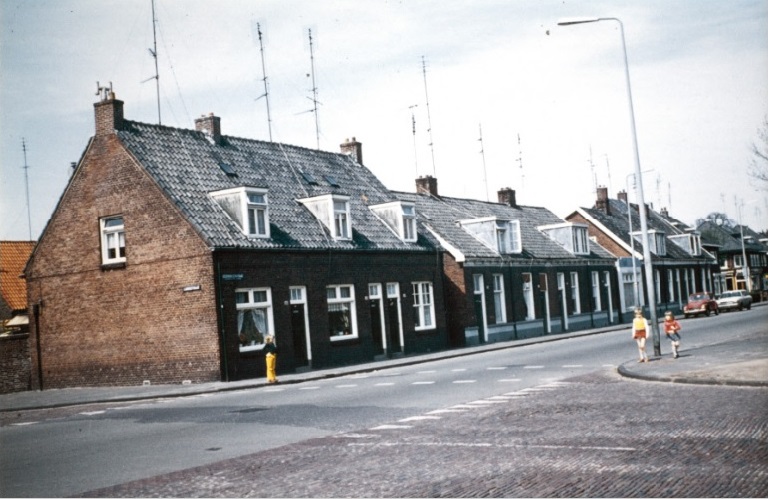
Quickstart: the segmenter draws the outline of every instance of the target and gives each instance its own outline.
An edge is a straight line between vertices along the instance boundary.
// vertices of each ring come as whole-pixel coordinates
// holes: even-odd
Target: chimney
[[[95,112],[95,135],[98,136],[113,134],[116,130],[120,130],[123,125],[123,106],[124,102],[115,98],[115,94],[111,89],[99,88],[102,97],[101,101],[94,104]]]
[[[595,208],[603,212],[607,215],[610,215],[610,206],[608,196],[608,191],[607,187],[601,186],[597,188],[597,199],[595,204]]]
[[[221,142],[221,135],[220,118],[211,113],[207,116],[203,115],[199,118],[195,119],[195,130],[201,132],[214,144],[219,145]]]
[[[354,161],[360,165],[363,165],[362,154],[362,144],[357,141],[355,137],[352,137],[352,139],[347,138],[344,143],[340,144],[341,153],[351,156]]]
[[[660,211],[661,216],[665,218],[669,218],[669,215],[668,210],[666,207],[662,207]]]
[[[416,193],[426,193],[439,198],[437,186],[437,179],[431,176],[427,175],[426,177],[420,177],[416,179]]]
[[[515,190],[508,187],[500,189],[497,193],[499,203],[512,207],[516,207],[516,199]]]
[[[622,201],[626,204],[628,204],[627,194],[626,191],[622,190],[617,193],[617,198],[621,201]]]

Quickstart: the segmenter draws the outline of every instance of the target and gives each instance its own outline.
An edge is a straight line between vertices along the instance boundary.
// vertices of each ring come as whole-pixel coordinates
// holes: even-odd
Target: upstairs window
[[[648,232],[649,250],[658,256],[666,256],[666,233],[654,230],[649,230]],[[632,236],[637,242],[641,244],[643,243],[642,232],[633,232]]]
[[[415,242],[417,239],[416,222],[416,212],[415,205],[408,203],[398,201],[369,207],[400,239],[406,242]]]
[[[488,218],[464,220],[459,221],[459,225],[485,245],[491,249],[501,254],[520,253],[522,250],[520,224],[518,220],[511,220],[499,219],[495,217]]]
[[[242,232],[249,237],[264,238],[270,237],[268,201],[268,193],[266,189],[247,187],[240,187],[214,192],[210,194],[213,199],[239,227]]]
[[[333,195],[324,195],[315,197],[302,199],[297,200],[302,204],[320,221],[327,227],[333,239],[342,240],[348,240],[352,238],[352,226],[350,210],[350,201],[348,196]]]
[[[537,227],[539,230],[570,252],[576,255],[589,255],[590,252],[588,230],[588,226],[584,225],[568,222],[564,223],[560,223]]]
[[[107,264],[122,263],[126,261],[125,232],[123,217],[119,216],[100,219],[101,232],[102,264]]]
[[[693,256],[701,256],[701,244],[700,235],[697,231],[685,234],[673,235],[669,236],[670,240],[683,249],[689,254]]]

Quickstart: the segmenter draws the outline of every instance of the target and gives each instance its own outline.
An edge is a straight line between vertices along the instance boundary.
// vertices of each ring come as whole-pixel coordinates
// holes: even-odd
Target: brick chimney
[[[352,137],[352,139],[347,138],[344,143],[340,144],[340,149],[342,153],[351,156],[353,160],[359,164],[359,165],[363,165],[362,150],[362,144],[357,141],[355,137]]]
[[[516,207],[516,195],[515,190],[508,187],[500,189],[497,193],[498,198],[498,202],[501,204],[507,205],[511,207]]]
[[[95,135],[98,136],[113,134],[116,130],[120,130],[123,125],[123,106],[124,102],[115,98],[115,93],[110,89],[103,89],[101,101],[94,104],[95,112]]]
[[[603,212],[608,215],[610,215],[610,206],[608,196],[608,191],[607,187],[601,186],[597,188],[597,199],[595,204],[595,208]]]
[[[628,204],[627,194],[626,191],[622,190],[617,193],[617,198],[621,201],[622,201],[626,204]]]
[[[667,208],[666,207],[662,207],[660,211],[661,216],[665,218],[669,218],[669,213]]]
[[[196,131],[203,132],[208,139],[213,143],[217,145],[221,144],[221,133],[220,118],[211,113],[207,116],[203,115],[199,118],[195,119],[195,127]]]
[[[439,198],[437,186],[437,179],[429,175],[424,177],[420,177],[416,179],[416,193],[426,193]]]

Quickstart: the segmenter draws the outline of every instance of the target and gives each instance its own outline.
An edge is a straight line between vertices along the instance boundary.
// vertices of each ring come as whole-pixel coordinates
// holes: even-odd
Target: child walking
[[[648,320],[643,317],[642,309],[638,308],[635,311],[635,317],[632,323],[632,336],[637,344],[640,357],[639,362],[648,362],[648,356],[646,352],[646,344],[647,332],[649,328]]]
[[[274,336],[269,335],[264,338],[264,346],[263,351],[265,352],[266,364],[266,371],[268,383],[277,383],[278,381],[276,377],[276,366],[277,348],[274,342]]]
[[[680,336],[677,332],[681,330],[681,326],[670,310],[665,313],[664,329],[668,339],[671,341],[672,350],[673,354],[673,358],[677,359],[679,356]]]

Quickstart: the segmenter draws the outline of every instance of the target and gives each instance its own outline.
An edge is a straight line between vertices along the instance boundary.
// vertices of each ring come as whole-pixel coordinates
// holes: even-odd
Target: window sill
[[[113,270],[122,269],[126,268],[126,262],[116,262],[112,263],[106,263],[101,265],[101,270],[104,271],[108,271]]]

